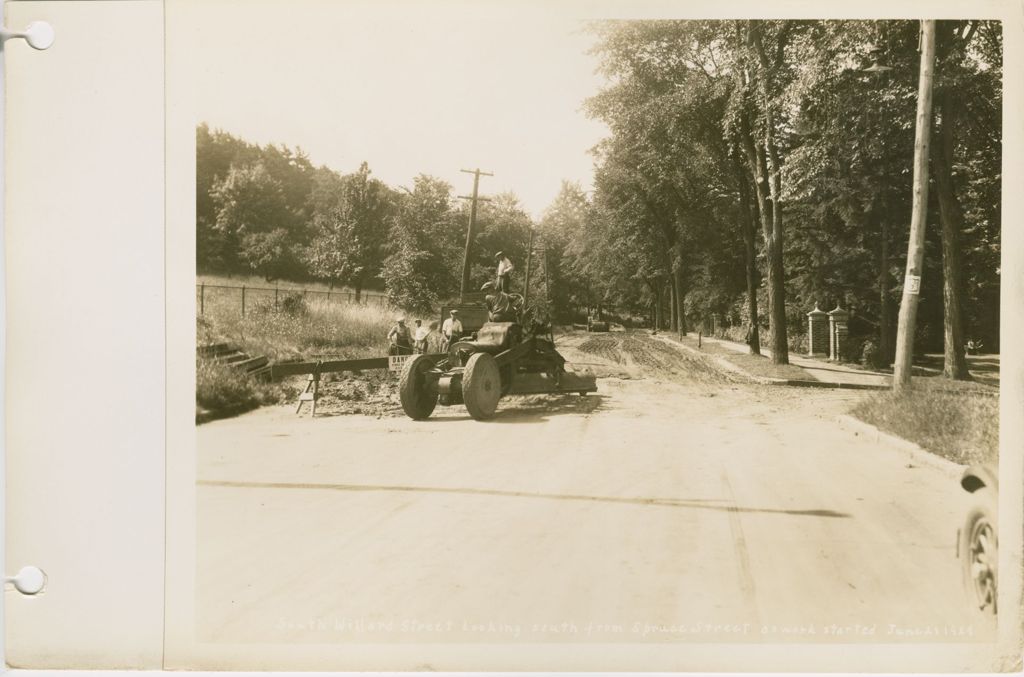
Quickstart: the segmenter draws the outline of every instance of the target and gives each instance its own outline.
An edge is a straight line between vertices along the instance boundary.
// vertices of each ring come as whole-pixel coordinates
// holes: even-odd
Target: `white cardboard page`
[[[857,671],[997,669],[992,657],[1019,654],[1019,622],[1011,615],[998,648],[948,645],[707,645],[667,646],[477,645],[203,644],[197,641],[195,610],[196,569],[194,380],[195,320],[195,127],[201,111],[189,77],[204,66],[203,41],[219,39],[199,0],[128,0],[108,2],[19,2],[8,5],[6,25],[17,29],[38,18],[52,23],[58,40],[48,52],[34,52],[18,40],[7,45],[7,285],[8,301],[7,574],[28,563],[43,567],[50,577],[46,592],[32,599],[6,590],[8,663],[16,667],[222,669],[444,669],[757,670],[797,669]],[[859,17],[936,16],[998,16],[1006,20],[1005,187],[1024,184],[1019,160],[1024,130],[1021,102],[1022,20],[1019,3],[1008,2],[862,3],[848,11]],[[1019,349],[1003,353],[1002,514],[1015,517],[1002,523],[1003,565],[1020,566],[1020,405],[1024,388]],[[821,16],[825,11],[809,1],[762,5],[742,1],[688,9],[664,2],[630,3],[589,3],[594,17],[747,16],[785,13],[790,16]],[[1020,328],[1024,279],[1018,253],[1024,250],[1020,229],[1004,228],[1003,343],[1014,347],[1013,332]],[[291,26],[282,1],[280,43],[268,43],[265,49],[287,51],[301,46],[301,26]],[[1004,190],[1005,224],[1021,222],[1020,191]],[[347,3],[320,2],[326,20],[342,20]],[[1019,600],[1020,581],[1007,576],[1001,595]],[[167,535],[165,579],[165,462]]]
[[[34,598],[5,587],[7,660],[10,666],[28,668],[159,668],[162,660],[164,523],[163,4],[151,0],[118,2],[16,2],[6,4],[6,25],[20,29],[36,19],[50,22],[57,39],[48,51],[35,51],[20,39],[6,43],[7,440],[6,573],[31,563],[47,573],[48,587]]]
[[[1019,652],[1019,636],[1013,614],[1008,612],[1003,646],[938,642],[923,644],[697,644],[524,644],[492,642],[484,644],[323,642],[284,633],[278,639],[234,643],[204,641],[197,614],[197,585],[204,572],[196,568],[197,517],[193,357],[195,346],[195,129],[205,114],[195,73],[221,73],[225,87],[239,86],[239,97],[247,92],[227,74],[240,71],[252,79],[238,53],[223,48],[251,39],[274,55],[261,69],[330,68],[304,55],[316,50],[316,42],[305,42],[301,22],[289,21],[289,10],[328,26],[363,20],[380,7],[370,3],[304,2],[300,13],[295,5],[281,2],[277,31],[255,20],[242,3],[225,0],[167,0],[167,164],[168,364],[176,366],[168,371],[168,534],[166,667],[171,669],[302,670],[671,670],[956,671],[1006,668],[1004,657]],[[825,10],[812,3],[777,3],[767,6],[741,2],[685,7],[664,2],[630,3],[620,2],[547,4],[519,3],[527,11],[573,12],[593,18],[748,17],[782,13],[793,18],[837,14],[836,5]],[[1009,3],[967,4],[947,1],[928,5],[929,15],[947,17],[968,15],[1006,18],[1006,57],[1009,64],[1020,62],[1020,9]],[[1004,186],[1019,185],[1020,118],[1010,113],[1005,130],[1007,166]],[[846,17],[887,18],[917,16],[914,4],[869,2],[842,12]],[[1019,523],[1019,481],[1007,481],[1003,515],[1014,515],[1004,532],[1012,553],[1021,541],[1011,525]],[[1004,353],[1004,401],[1020,402],[1021,383],[1008,375],[1020,373],[1019,355]],[[1004,303],[1021,296],[1020,264],[1007,255]],[[1003,442],[1003,477],[1020,478],[1019,454]],[[1020,110],[1019,81],[1006,84],[1006,110]],[[1007,215],[1022,213],[1017,192],[1008,189],[1004,194]],[[293,571],[297,594],[313,594],[303,585],[317,572]],[[1003,424],[1010,440],[1020,439],[1017,424],[1005,411]],[[1020,250],[1020,236],[1006,231],[1004,253]],[[1005,306],[1003,316],[1005,326],[1020,322],[1016,306]],[[442,17],[424,16],[423,22],[440,30],[450,30]],[[544,120],[527,121],[514,133],[529,133],[530,125],[544,125]],[[311,91],[301,105],[318,106],[316,91]],[[413,4],[393,2],[393,12],[409,11]],[[1019,589],[1007,583],[1007,599],[1017,599]],[[344,561],[319,563],[325,567],[345,567]],[[273,582],[279,590],[291,583],[284,579]],[[450,11],[456,2],[434,2]],[[951,545],[956,526],[950,525]]]

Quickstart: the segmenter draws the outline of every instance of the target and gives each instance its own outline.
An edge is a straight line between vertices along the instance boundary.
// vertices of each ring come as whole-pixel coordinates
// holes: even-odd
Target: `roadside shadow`
[[[684,499],[653,497],[629,497],[563,494],[461,487],[438,487],[395,485],[330,484],[324,483],[249,482],[239,481],[197,480],[196,485],[201,486],[237,488],[324,490],[354,492],[392,492],[430,494],[453,494],[544,500],[590,502],[654,507],[703,509],[725,512],[771,514],[835,518],[851,518],[850,514],[827,509],[790,509],[751,507],[731,505],[726,499]]]

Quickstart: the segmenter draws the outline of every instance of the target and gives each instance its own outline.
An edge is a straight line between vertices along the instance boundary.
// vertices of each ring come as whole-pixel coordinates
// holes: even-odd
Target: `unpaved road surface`
[[[702,358],[644,333],[564,336],[559,347],[569,360],[600,375],[598,394],[503,400],[493,422],[474,422],[461,407],[439,408],[425,423],[389,415],[295,416],[291,407],[277,407],[198,427],[197,639],[206,642],[916,642],[976,641],[981,628],[971,625],[962,600],[954,543],[964,504],[954,476],[838,428],[834,419],[865,393],[759,386],[717,371]]]

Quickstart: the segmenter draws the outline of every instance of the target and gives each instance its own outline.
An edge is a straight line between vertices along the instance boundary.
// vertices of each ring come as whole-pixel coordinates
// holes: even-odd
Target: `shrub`
[[[869,339],[864,342],[861,354],[861,364],[866,367],[880,369],[888,366],[886,359],[877,343]]]
[[[790,351],[794,353],[808,353],[808,337],[806,333],[795,333],[791,328],[787,334],[788,347]]]
[[[861,337],[847,336],[840,345],[840,360],[844,362],[860,362],[862,358],[864,349],[865,339]]]
[[[280,312],[292,317],[299,316],[303,316],[309,314],[309,307],[305,299],[301,294],[293,293],[288,293],[280,302]]]
[[[254,408],[263,404],[270,404],[280,401],[282,392],[280,388],[271,384],[259,383],[253,378],[232,368],[214,361],[200,358],[197,362],[196,397],[197,405],[212,411],[230,410],[239,412]]]
[[[743,343],[747,343],[748,337],[748,333],[745,326],[737,325],[733,325],[728,327],[722,328],[720,326],[719,336],[727,340]]]

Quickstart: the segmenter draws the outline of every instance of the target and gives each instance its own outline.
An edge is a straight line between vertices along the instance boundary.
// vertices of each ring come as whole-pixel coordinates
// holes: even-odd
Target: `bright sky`
[[[366,159],[375,175],[393,186],[410,186],[416,174],[427,173],[451,182],[458,194],[470,194],[473,176],[458,171],[478,167],[495,175],[481,178],[481,195],[513,190],[536,219],[551,202],[565,178],[591,188],[592,159],[588,152],[606,132],[606,127],[582,114],[582,102],[603,86],[594,57],[586,54],[594,38],[584,31],[583,15],[550,11],[551,4],[446,2],[390,3],[302,1],[237,3],[209,0],[198,7],[197,44],[203,69],[196,74],[196,99],[201,120],[252,142],[300,145],[314,162],[348,173]]]

